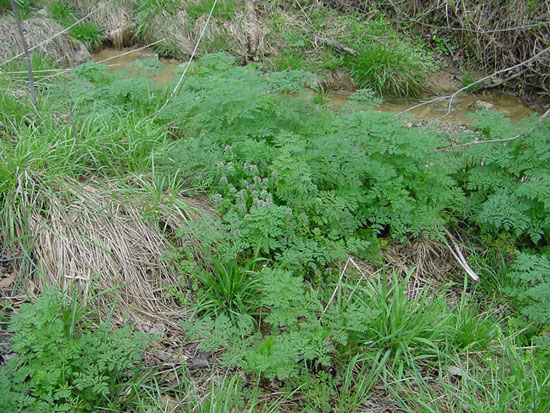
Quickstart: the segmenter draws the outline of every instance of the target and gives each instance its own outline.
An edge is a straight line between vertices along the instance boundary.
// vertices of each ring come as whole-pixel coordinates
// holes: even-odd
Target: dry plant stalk
[[[27,68],[29,83],[29,88],[30,90],[32,103],[36,111],[38,107],[36,94],[33,75],[30,55],[28,47],[23,30],[18,10],[14,0],[10,0],[11,7],[15,18],[18,31],[21,43],[24,50],[26,64]]]

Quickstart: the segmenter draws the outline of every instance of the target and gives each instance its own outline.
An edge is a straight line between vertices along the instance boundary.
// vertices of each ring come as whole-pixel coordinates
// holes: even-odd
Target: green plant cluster
[[[104,30],[94,23],[87,21],[82,21],[69,29],[69,34],[78,40],[82,41],[89,50],[93,51],[99,49],[105,39]],[[70,3],[63,0],[49,0],[46,4],[48,10],[51,17],[65,27],[68,27],[75,23],[79,18],[74,12]]]
[[[478,116],[475,126],[483,135],[483,139],[512,139],[500,145],[480,144],[467,149],[464,155],[466,164],[465,187],[468,198],[466,215],[476,221],[484,230],[493,232],[506,231],[521,239],[529,238],[533,243],[546,243],[550,235],[550,170],[549,166],[550,152],[547,138],[550,131],[547,121],[532,127],[532,120],[515,125],[499,113],[484,112]]]
[[[327,9],[320,7],[310,10],[307,27],[296,23],[283,14],[277,12],[272,15],[270,36],[280,45],[278,53],[268,59],[267,65],[274,70],[299,69],[325,73],[339,69],[349,73],[354,83],[360,88],[370,88],[380,96],[418,96],[425,90],[429,74],[437,68],[432,55],[425,47],[417,45],[413,40],[405,39],[392,27],[391,23],[382,13],[373,13],[374,17],[368,20],[358,15],[342,16],[333,14]]]
[[[388,231],[396,237],[412,234],[438,234],[436,226],[444,221],[441,212],[459,202],[461,197],[455,186],[447,156],[434,150],[445,143],[441,136],[402,126],[391,114],[375,113],[361,110],[337,114],[313,104],[279,92],[304,86],[304,80],[288,72],[265,75],[253,67],[238,67],[226,56],[208,55],[201,59],[186,80],[181,93],[160,113],[159,118],[175,120],[187,138],[175,142],[158,161],[165,173],[178,173],[181,179],[210,189],[213,200],[228,227],[240,235],[242,247],[270,257],[276,256],[290,266],[321,267],[327,263],[327,247],[335,245],[362,254],[373,241],[373,236]],[[317,258],[305,256],[302,249],[314,250]],[[308,259],[304,262],[296,261],[301,256]],[[289,82],[281,87],[282,79]]]
[[[38,8],[39,4],[37,4],[36,0],[15,0],[15,4],[18,10],[20,18],[23,19],[27,18],[32,12]],[[10,0],[0,0],[0,13],[8,12],[12,11]]]
[[[426,50],[403,38],[393,29],[389,20],[380,14],[376,19],[364,21],[354,18],[341,18],[340,23],[342,27],[342,40],[358,52],[358,56],[346,55],[345,64],[350,68],[353,79],[361,87],[373,88],[379,95],[418,96],[425,90],[429,74],[436,69],[432,55]]]
[[[95,329],[82,318],[82,310],[75,300],[67,302],[61,294],[53,290],[48,290],[32,304],[24,304],[16,315],[12,317],[9,330],[13,333],[10,349],[14,354],[5,367],[0,368],[0,386],[3,390],[0,395],[0,410],[13,412],[34,411],[58,411],[79,412],[90,411],[102,408],[118,409],[124,402],[123,391],[139,372],[142,353],[146,346],[147,339],[131,332],[129,327],[115,329],[108,323],[102,323]]]
[[[250,407],[261,397],[253,393],[266,383],[279,383],[285,395],[297,395],[303,409],[357,411],[369,397],[372,387],[382,385],[397,404],[407,411],[442,411],[466,405],[470,411],[543,410],[550,406],[547,327],[548,323],[547,192],[544,185],[547,173],[548,123],[529,119],[518,126],[490,113],[481,113],[472,134],[453,137],[458,144],[477,140],[476,144],[442,152],[437,149],[451,145],[448,138],[431,129],[409,128],[392,114],[372,112],[373,92],[365,89],[339,110],[329,110],[300,96],[304,87],[317,88],[318,78],[310,73],[292,70],[264,74],[255,65],[240,67],[231,56],[208,54],[190,66],[177,94],[171,96],[175,82],[164,89],[146,77],[157,64],[139,63],[143,76],[127,78],[93,62],[79,67],[65,81],[40,89],[39,112],[29,110],[29,103],[13,95],[8,87],[0,91],[1,112],[0,183],[3,222],[14,244],[19,231],[8,224],[18,212],[18,196],[27,189],[25,176],[49,179],[107,177],[130,183],[132,173],[148,180],[159,207],[184,190],[208,193],[218,217],[190,223],[180,231],[168,234],[180,245],[168,259],[176,261],[184,287],[169,290],[178,302],[196,307],[195,318],[184,324],[190,338],[201,340],[200,349],[217,354],[231,368],[236,366],[255,379],[256,386],[242,383],[237,376],[224,379],[202,406],[243,409],[243,391],[250,391]],[[403,281],[389,270],[373,276],[342,265],[349,254],[375,262],[380,246],[413,237],[440,237],[444,226],[468,227],[470,236],[485,239],[483,246],[506,245],[506,254],[522,249],[510,268],[507,259],[494,270],[504,273],[508,288],[497,292],[509,297],[514,306],[507,315],[466,283],[456,303],[447,298],[453,291],[408,290],[414,271]],[[73,334],[60,333],[52,338],[73,344],[79,361],[64,353],[58,356],[67,363],[48,367],[69,372],[71,392],[50,388],[25,401],[11,391],[9,403],[49,403],[112,407],[127,383],[124,370],[134,362],[105,350],[122,370],[89,371],[100,385],[108,375],[107,389],[84,386],[73,374],[80,360],[103,360],[86,346],[115,346],[102,331],[60,316],[62,321],[43,321],[43,331],[74,325]],[[26,387],[31,381],[20,365],[4,374],[3,383],[16,377]],[[27,347],[21,353],[44,365],[54,362],[37,356]],[[501,288],[482,284],[491,297]],[[36,342],[42,335],[37,328],[29,334]],[[117,340],[134,340],[127,330]],[[14,323],[14,335],[28,327]],[[151,388],[151,399],[162,397]],[[186,393],[181,399],[197,401]],[[481,142],[509,138],[501,142]]]
[[[194,19],[198,18],[204,15],[208,15],[212,9],[212,16],[215,17],[230,20],[234,16],[237,0],[218,0],[215,6],[214,4],[214,0],[201,0],[198,2],[188,2],[186,5],[186,10],[190,17]]]

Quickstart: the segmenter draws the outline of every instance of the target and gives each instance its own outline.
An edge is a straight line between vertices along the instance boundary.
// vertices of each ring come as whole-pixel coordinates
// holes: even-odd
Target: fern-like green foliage
[[[165,91],[153,82],[151,74],[164,64],[154,60],[140,60],[129,65],[126,69],[115,72],[110,71],[107,65],[99,63],[89,62],[76,67],[73,71],[69,80],[53,87],[52,91],[60,100],[65,101],[74,108],[74,115],[77,119],[91,116],[103,118],[111,121],[116,118],[115,114],[123,114],[127,116],[129,112],[142,117],[155,111],[165,96]]]
[[[512,123],[501,114],[494,112],[485,112],[480,114],[475,127],[483,134],[485,139],[504,139],[522,135],[506,142],[474,145],[465,152],[466,172],[467,208],[466,213],[486,230],[491,232],[506,231],[521,239],[528,237],[534,243],[547,241],[550,234],[550,146],[547,139],[550,134],[550,120],[535,123],[532,118],[517,125]]]
[[[280,255],[290,265],[313,269],[321,267],[338,254],[325,254],[336,245],[350,246],[361,256],[372,243],[372,238],[363,238],[367,227],[372,235],[389,230],[396,238],[411,234],[437,235],[439,226],[446,221],[441,211],[454,208],[461,202],[461,193],[451,175],[454,171],[446,154],[434,151],[446,142],[437,133],[404,127],[393,115],[360,110],[351,112],[335,113],[298,97],[281,94],[281,90],[297,90],[310,82],[310,75],[289,71],[265,75],[253,66],[237,67],[233,58],[216,54],[205,56],[195,63],[185,80],[182,91],[159,115],[160,120],[175,122],[185,137],[166,149],[157,162],[164,171],[209,189],[216,204],[230,230],[242,235],[243,247],[271,257]],[[301,255],[305,244],[315,248],[310,255]]]
[[[136,371],[135,363],[141,360],[141,353],[147,342],[144,338],[131,333],[128,326],[117,330],[107,323],[93,330],[80,325],[79,312],[74,305],[68,305],[60,293],[48,290],[32,304],[24,304],[18,314],[11,319],[9,330],[15,334],[11,339],[11,350],[16,355],[8,361],[7,367],[0,368],[0,386],[3,390],[0,394],[0,410],[13,412],[34,411],[58,411],[79,412],[90,411],[102,408],[117,408],[122,389]]]
[[[195,323],[184,323],[190,338],[205,340],[199,345],[206,350],[226,350],[225,360],[229,363],[237,364],[245,370],[272,379],[276,377],[280,379],[295,378],[307,372],[313,361],[325,367],[333,365],[333,358],[338,355],[337,346],[345,346],[352,335],[364,333],[378,314],[377,310],[372,310],[358,299],[332,306],[323,313],[323,305],[318,292],[305,284],[303,278],[281,269],[263,271],[258,305],[266,315],[261,319],[265,329],[271,332],[262,336],[249,330],[247,337],[243,337],[244,330],[236,327],[227,316],[219,316],[214,320],[207,317]]]
[[[536,255],[524,253],[518,253],[511,267],[511,271],[508,275],[515,284],[515,288],[508,291],[519,300],[522,307],[522,313],[531,320],[542,325],[547,325],[550,321],[550,258],[546,255]]]

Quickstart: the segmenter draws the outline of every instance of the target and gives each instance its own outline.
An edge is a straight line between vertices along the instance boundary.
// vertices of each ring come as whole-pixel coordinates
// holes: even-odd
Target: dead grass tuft
[[[78,15],[84,16],[95,10],[88,18],[89,21],[104,29],[107,39],[110,40],[115,48],[119,48],[131,45],[134,32],[134,26],[131,14],[133,5],[136,1],[128,0],[109,1],[75,0],[71,0],[70,3]]]
[[[26,273],[28,290],[35,294],[53,284],[65,292],[76,286],[84,290],[84,297],[94,297],[89,304],[106,314],[116,302],[114,315],[119,322],[130,320],[146,331],[159,332],[179,330],[179,322],[187,311],[166,297],[167,284],[179,285],[181,279],[169,261],[162,258],[170,251],[169,242],[158,227],[158,221],[145,219],[139,200],[139,189],[134,195],[117,187],[115,183],[98,183],[95,179],[83,185],[71,179],[64,182],[42,182],[39,178],[26,175],[20,183],[20,222],[16,223],[20,236],[31,234],[33,238],[31,254],[39,276],[32,277]],[[202,208],[209,209],[204,202],[181,197],[169,207],[163,207],[159,209],[161,215],[166,217],[164,224],[176,228],[183,226],[188,220],[198,217]]]
[[[35,49],[32,53],[40,53],[47,56],[56,62],[66,62],[70,65],[79,64],[91,57],[83,44],[66,34],[56,37]],[[30,18],[22,22],[23,29],[29,48],[55,35],[64,29],[58,23],[50,19],[42,18]],[[3,16],[0,20],[0,60],[7,60],[23,51],[17,30],[15,19],[9,16]]]
[[[408,243],[397,243],[393,244],[386,250],[381,252],[385,262],[391,267],[397,269],[404,275],[414,269],[414,273],[410,278],[407,288],[408,295],[413,298],[419,294],[424,288],[434,288],[439,291],[443,285],[453,280],[456,269],[453,258],[445,244],[434,240],[424,239],[417,239]]]
[[[266,40],[267,29],[255,12],[254,9],[245,5],[244,9],[236,11],[231,20],[217,21],[211,20],[205,32],[199,51],[216,51],[225,50],[238,58],[244,63],[257,56],[262,57],[270,53],[273,49]],[[202,16],[196,19],[191,19],[183,8],[172,14],[165,12],[154,17],[150,25],[152,30],[143,41],[147,43],[165,38],[175,42],[176,46],[173,51],[177,59],[185,60],[190,56],[202,30],[206,22],[207,16]]]

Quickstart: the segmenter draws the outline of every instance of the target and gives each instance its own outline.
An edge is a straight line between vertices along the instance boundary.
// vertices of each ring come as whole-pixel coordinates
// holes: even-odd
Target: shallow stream
[[[460,94],[454,100],[451,112],[447,115],[448,107],[448,100],[441,100],[414,108],[409,112],[418,120],[433,120],[440,119],[445,122],[469,125],[473,122],[466,116],[482,108],[489,108],[493,110],[498,110],[511,120],[515,122],[527,117],[534,112],[517,97],[501,93],[487,92],[476,94]],[[158,60],[158,55],[147,49],[139,50],[106,48],[92,56],[94,61],[111,66],[113,70],[125,69],[132,75],[132,68],[128,65],[138,59],[153,58]],[[374,110],[390,112],[402,112],[424,101],[431,100],[435,96],[426,96],[422,99],[388,98],[381,104]],[[160,58],[159,60],[165,65],[161,68],[154,71],[151,77],[160,83],[165,84],[175,77],[174,68],[180,64],[178,60]],[[326,102],[329,106],[338,106],[348,101],[351,92],[327,92],[324,97]]]

